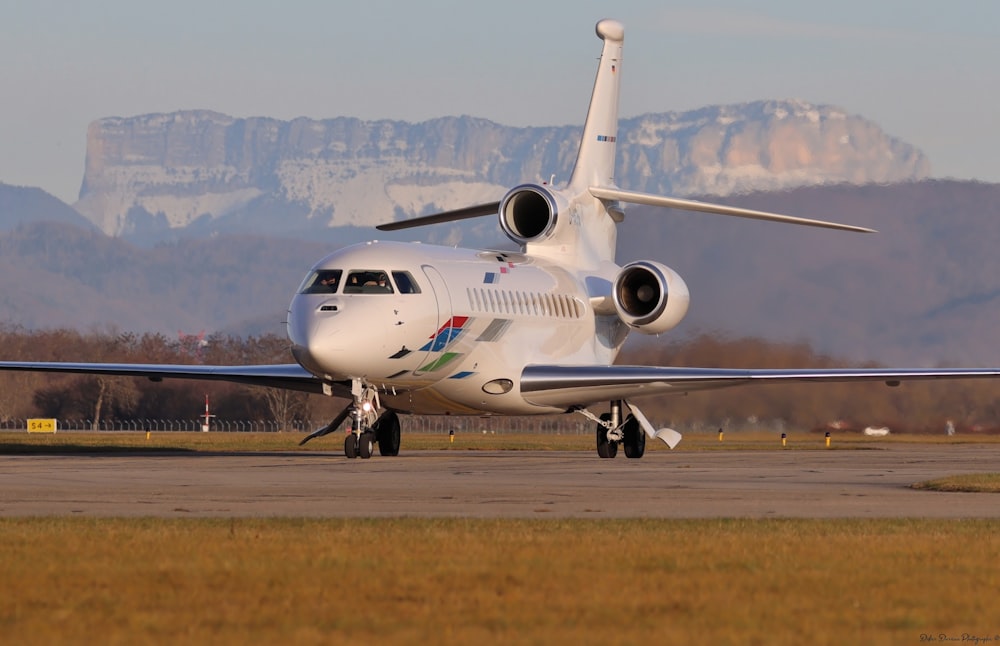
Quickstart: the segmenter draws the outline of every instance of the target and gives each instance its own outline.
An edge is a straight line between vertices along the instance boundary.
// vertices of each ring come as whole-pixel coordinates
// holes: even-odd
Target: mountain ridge
[[[80,198],[74,207],[105,232],[152,244],[187,231],[199,235],[246,231],[248,226],[318,232],[346,225],[367,227],[381,222],[499,199],[508,187],[527,181],[565,180],[572,168],[582,130],[579,126],[513,128],[475,117],[442,117],[415,124],[391,120],[367,121],[348,117],[320,120],[301,118],[285,121],[261,117],[239,119],[208,110],[95,120],[88,129],[87,157]],[[790,100],[703,107],[697,110],[640,115],[620,120],[616,183],[633,190],[680,195],[722,195],[745,191],[841,182],[884,183],[927,178],[931,165],[919,150],[882,132],[874,123],[835,107]]]

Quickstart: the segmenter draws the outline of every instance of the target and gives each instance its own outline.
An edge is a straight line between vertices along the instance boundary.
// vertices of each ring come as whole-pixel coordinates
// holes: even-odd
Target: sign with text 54
[[[55,433],[57,428],[57,419],[27,419],[27,429],[28,433]]]

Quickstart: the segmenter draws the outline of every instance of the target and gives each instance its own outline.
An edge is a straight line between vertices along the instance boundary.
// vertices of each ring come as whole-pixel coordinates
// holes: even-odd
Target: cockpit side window
[[[384,294],[393,293],[392,286],[388,279],[386,272],[379,270],[353,270],[349,272],[344,289],[344,294]]]
[[[392,271],[392,277],[398,289],[401,294],[413,294],[420,293],[420,289],[410,273],[405,271]]]
[[[337,292],[343,271],[339,269],[331,270],[324,269],[312,272],[303,282],[299,289],[299,293],[306,294],[328,294]]]

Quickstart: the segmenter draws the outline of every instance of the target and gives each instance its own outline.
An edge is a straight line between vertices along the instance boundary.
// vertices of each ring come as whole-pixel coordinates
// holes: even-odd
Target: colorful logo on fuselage
[[[440,352],[457,340],[465,330],[465,327],[470,318],[465,316],[454,316],[440,328],[435,334],[430,337],[430,341],[419,349],[422,351]]]

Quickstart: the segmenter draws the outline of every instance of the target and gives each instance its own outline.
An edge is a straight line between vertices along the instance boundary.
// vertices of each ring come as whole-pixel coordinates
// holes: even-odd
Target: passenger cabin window
[[[388,279],[386,272],[378,270],[354,270],[349,273],[347,279],[343,292],[346,294],[386,294],[393,293],[393,289]]]
[[[298,293],[307,294],[326,294],[335,293],[338,289],[343,271],[336,268],[336,270],[318,270],[311,273],[303,282]]]
[[[420,289],[409,272],[403,271],[392,271],[392,277],[400,294],[413,294],[420,293]]]

